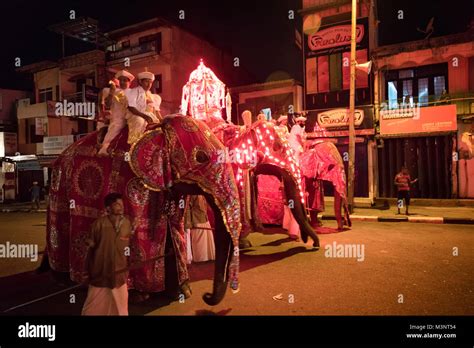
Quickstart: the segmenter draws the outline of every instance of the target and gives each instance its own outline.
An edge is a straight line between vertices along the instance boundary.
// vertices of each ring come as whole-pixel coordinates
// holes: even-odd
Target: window
[[[418,79],[418,102],[421,106],[425,106],[428,105],[428,95],[429,91],[428,82],[428,78],[420,78],[422,79]]]
[[[153,49],[155,52],[160,53],[162,48],[162,42],[161,33],[157,33],[155,34],[147,35],[139,38],[139,44],[144,50]]]
[[[333,91],[338,91],[342,89],[342,57],[340,53],[338,54],[334,54],[329,56],[329,70],[330,86],[330,90]]]
[[[306,60],[306,90],[307,94],[313,94],[318,92],[317,85],[317,75],[316,58],[310,58]]]
[[[329,63],[328,56],[319,56],[318,59],[318,91],[321,92],[329,92]]]
[[[443,94],[443,90],[446,93],[445,77],[443,76],[435,76],[434,79],[434,92],[435,96],[439,97],[440,96]]]
[[[43,142],[43,135],[37,135],[36,128],[36,119],[34,118],[27,118],[25,124],[25,134],[27,143],[31,144],[32,143],[39,143]]]
[[[40,103],[53,100],[53,91],[51,87],[50,88],[40,89],[39,88],[38,93],[39,101]]]
[[[420,66],[415,68],[408,69],[385,71],[385,78],[387,82],[386,89],[386,98],[391,108],[403,106],[414,106],[416,102],[421,106],[428,106],[431,101],[440,100],[443,93],[447,93],[447,81],[448,67],[446,62],[441,64],[436,64]],[[398,106],[395,100],[398,96]]]
[[[403,97],[402,104],[405,105],[413,106],[413,80],[403,80]]]
[[[127,41],[123,41],[122,40],[121,45],[122,48],[126,48],[130,47],[130,40],[125,40]]]
[[[388,84],[388,91],[389,107],[390,109],[394,109],[398,108],[398,104],[397,100],[398,96],[397,85],[397,81],[389,81]]]

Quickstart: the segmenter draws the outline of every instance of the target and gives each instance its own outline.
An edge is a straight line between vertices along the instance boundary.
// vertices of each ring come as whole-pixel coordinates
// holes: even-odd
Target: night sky
[[[17,0],[13,1],[1,1],[0,6],[2,41],[2,48],[0,58],[0,88],[24,89],[32,87],[31,77],[14,72],[14,57],[21,57],[23,66],[46,59],[55,60],[61,56],[61,40],[59,35],[49,31],[47,26],[68,20],[70,10],[76,10],[76,18],[83,16],[97,19],[104,32],[158,16],[163,17],[207,39],[240,59],[241,66],[255,76],[257,82],[265,82],[275,73],[282,78],[294,78],[302,82],[303,76],[301,52],[294,42],[294,27],[301,29],[301,18],[297,14],[295,20],[288,20],[288,11],[301,9],[302,0],[277,0],[213,1],[209,0],[189,1],[178,0],[170,1],[33,1]],[[471,16],[474,11],[473,0],[378,0],[378,13],[380,21],[379,39],[381,44],[393,43],[424,38],[424,34],[419,32],[417,28],[424,29],[431,17],[435,17],[433,37],[466,30]],[[95,47],[69,38],[66,43],[67,55]],[[178,10],[185,10],[185,21],[178,19]],[[404,20],[398,20],[398,10],[404,10]]]

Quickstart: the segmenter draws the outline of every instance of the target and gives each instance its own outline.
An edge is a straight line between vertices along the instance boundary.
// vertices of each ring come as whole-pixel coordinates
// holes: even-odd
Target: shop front
[[[374,140],[373,107],[358,107],[355,111],[355,131],[356,135],[355,158],[355,197],[364,197],[372,199],[374,196],[373,192],[374,182],[373,180],[374,174],[373,162],[374,158]],[[307,139],[310,141],[319,140],[330,141],[334,143],[342,157],[347,175],[348,171],[348,150],[349,137],[348,124],[349,110],[344,108],[319,111],[310,111],[308,114],[308,124],[306,129],[313,129],[313,132],[307,132]],[[332,184],[324,183],[325,195],[331,196],[333,192]]]
[[[393,182],[395,176],[403,165],[407,167],[412,178],[418,178],[418,182],[412,186],[412,197],[419,198],[444,199],[454,198],[457,188],[457,177],[456,164],[457,160],[456,143],[457,132],[456,105],[443,105],[428,107],[417,107],[406,109],[382,110],[380,114],[380,134],[378,138],[378,195],[385,198],[396,197],[397,190]]]

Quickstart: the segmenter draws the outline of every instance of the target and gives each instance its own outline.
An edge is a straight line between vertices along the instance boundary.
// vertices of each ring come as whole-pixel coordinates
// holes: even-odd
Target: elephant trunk
[[[291,210],[294,217],[299,225],[302,239],[305,243],[309,235],[313,240],[313,247],[318,248],[320,247],[319,240],[316,233],[310,224],[307,217],[305,208],[301,200],[298,187],[296,183],[293,179],[287,172],[282,170],[282,177],[284,184],[285,192],[287,199],[291,199],[293,202],[293,206]]]
[[[294,217],[299,224],[302,240],[306,243],[308,235],[314,240],[313,247],[320,249],[319,239],[316,233],[310,224],[307,216],[306,211],[301,199],[297,183],[288,171],[276,166],[268,164],[261,164],[256,167],[255,175],[262,174],[269,175],[273,175],[282,180],[283,180],[286,196],[288,200],[292,200],[292,205],[291,210]]]
[[[216,252],[215,269],[215,273],[212,293],[206,293],[202,296],[205,303],[211,306],[219,304],[224,297],[227,289],[229,278],[229,267],[233,251],[233,246],[232,239],[226,228],[221,214],[219,210],[212,200],[208,198],[208,202],[213,208],[215,220],[215,248]]]

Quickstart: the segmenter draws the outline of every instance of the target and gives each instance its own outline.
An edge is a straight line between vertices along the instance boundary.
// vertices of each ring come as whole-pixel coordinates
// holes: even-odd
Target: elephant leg
[[[300,192],[294,178],[285,170],[274,165],[260,164],[255,171],[260,174],[274,175],[278,178],[283,180],[286,197],[290,201],[291,199],[291,211],[300,228],[302,241],[306,243],[309,235],[313,240],[313,247],[319,249],[319,239],[316,233],[309,223],[305,207],[301,201]]]
[[[178,283],[178,274],[177,270],[176,259],[169,225],[168,224],[165,248],[165,293],[171,297],[175,299],[179,296]]]
[[[312,210],[310,210],[311,226],[314,228],[319,227],[321,225],[319,221],[318,220],[318,211]]]
[[[251,195],[251,202],[253,214],[253,217],[251,221],[252,223],[253,231],[263,231],[264,229],[260,217],[258,213],[258,183],[257,176],[251,173],[250,177],[251,181],[251,186],[252,190]],[[247,240],[250,245],[249,244],[249,248],[251,246],[250,241]]]
[[[338,227],[338,230],[343,230],[343,226],[344,226],[342,219],[341,210],[341,205],[342,199],[340,195],[337,191],[338,190],[334,190],[334,211]]]

